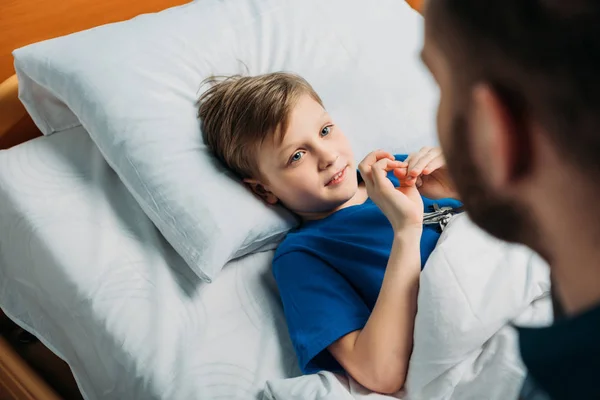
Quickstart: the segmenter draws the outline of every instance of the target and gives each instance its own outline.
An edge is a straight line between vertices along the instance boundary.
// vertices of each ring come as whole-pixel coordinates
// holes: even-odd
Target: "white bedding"
[[[159,233],[103,159],[84,130],[78,128],[45,138],[40,138],[0,154],[0,307],[18,323],[38,336],[46,345],[70,364],[84,397],[88,399],[259,399],[266,380],[295,376],[298,372],[270,269],[271,252],[260,253],[229,263],[215,282],[209,285],[202,283]]]
[[[481,231],[463,214],[453,219],[442,235],[421,276],[417,315],[415,323],[414,347],[410,362],[405,391],[394,396],[385,396],[370,392],[351,379],[325,372],[312,376],[268,381],[265,400],[367,400],[386,399],[423,400],[516,400],[525,372],[519,354],[516,333],[512,325],[546,325],[551,322],[550,285],[548,268],[540,258],[527,248],[498,241]]]
[[[14,320],[38,336],[51,349],[69,363],[86,399],[261,399],[267,381],[265,399],[376,399],[382,396],[368,392],[351,380],[328,373],[291,379],[299,374],[270,270],[271,252],[258,253],[229,263],[214,284],[204,284],[166,242],[104,160],[84,130],[77,128],[39,139],[0,153],[0,306]],[[517,392],[524,373],[517,353],[515,336],[509,321],[548,323],[551,312],[546,295],[549,289],[548,272],[539,259],[522,247],[505,245],[486,236],[461,215],[450,224],[422,274],[414,349],[407,382],[408,399],[507,399]]]

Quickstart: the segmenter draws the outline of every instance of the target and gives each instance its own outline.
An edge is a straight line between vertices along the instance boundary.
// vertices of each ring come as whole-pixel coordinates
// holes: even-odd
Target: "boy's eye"
[[[295,153],[294,153],[291,158],[290,161],[291,163],[299,161],[302,157],[303,156],[303,152],[299,151]]]
[[[321,134],[321,136],[326,136],[331,132],[332,126],[326,126],[322,129]]]

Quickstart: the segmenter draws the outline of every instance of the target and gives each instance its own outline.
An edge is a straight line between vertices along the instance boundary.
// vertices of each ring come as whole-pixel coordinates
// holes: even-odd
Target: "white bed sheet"
[[[35,334],[51,349],[70,364],[85,399],[259,399],[266,380],[296,376],[299,372],[270,270],[271,252],[255,254],[229,263],[216,281],[209,285],[202,283],[158,232],[107,164],[82,127],[38,139],[0,153],[0,307],[18,323]]]

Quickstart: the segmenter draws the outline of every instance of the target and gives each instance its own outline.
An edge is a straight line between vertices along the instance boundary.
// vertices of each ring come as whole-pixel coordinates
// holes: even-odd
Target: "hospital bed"
[[[26,361],[0,337],[0,384],[13,398],[51,398],[79,396],[88,399],[260,399],[268,382],[285,382],[300,375],[270,268],[274,245],[228,256],[222,264],[191,268],[187,251],[158,220],[152,205],[145,205],[130,178],[108,154],[112,142],[101,139],[100,121],[85,120],[99,108],[93,103],[88,110],[76,110],[80,101],[66,99],[83,81],[89,90],[103,89],[83,78],[65,82],[63,93],[49,100],[46,91],[53,84],[45,67],[70,63],[52,56],[57,53],[72,57],[66,47],[83,45],[75,56],[83,58],[102,52],[102,41],[86,48],[86,37],[100,37],[109,30],[126,36],[129,29],[150,24],[158,30],[164,15],[177,15],[182,26],[195,24],[185,19],[210,2],[216,18],[224,18],[221,7],[232,7],[231,2],[203,0],[169,10],[157,18],[152,14],[104,31],[94,30],[70,37],[70,42],[55,41],[14,54],[20,55],[20,82],[7,66],[12,50],[30,43],[186,3],[175,0],[90,2],[86,0],[54,1],[21,1],[3,5],[0,28],[7,33],[0,42],[0,72],[7,78],[0,88],[0,306],[10,320],[42,342]],[[386,147],[400,153],[434,141],[433,117],[428,119],[435,107],[435,90],[416,60],[418,41],[408,40],[408,45],[389,48],[405,32],[419,34],[420,19],[392,1],[383,2],[379,11],[364,1],[324,1],[313,17],[328,16],[313,27],[324,27],[318,42],[304,42],[305,21],[311,21],[313,11],[292,0],[281,2],[249,0],[228,9],[242,25],[234,27],[238,33],[255,23],[264,42],[244,44],[254,51],[243,62],[251,72],[288,68],[304,74],[315,84],[333,114],[346,127],[358,157],[375,147]],[[65,369],[65,361],[72,373],[45,379],[31,365],[47,364]],[[358,65],[346,80],[330,84],[345,72],[327,67],[327,58],[342,65]],[[281,44],[282,32],[276,14],[290,19],[287,28],[303,32]],[[325,49],[321,59],[297,61],[293,46],[309,52]],[[79,118],[79,123],[69,123],[55,130],[59,113],[61,118]],[[176,38],[166,49],[189,47],[191,42]],[[59,80],[77,70],[57,70],[52,79]],[[215,48],[206,49],[222,56],[219,40],[211,37]],[[395,11],[402,12],[401,24],[393,25]],[[412,133],[403,135],[401,144],[397,143],[398,128]],[[395,57],[394,51],[411,51],[407,57]],[[119,74],[118,62],[104,66]],[[42,107],[56,113],[40,117]],[[29,113],[17,98],[19,91]],[[75,384],[79,393],[67,390]],[[157,35],[173,36],[168,30]]]

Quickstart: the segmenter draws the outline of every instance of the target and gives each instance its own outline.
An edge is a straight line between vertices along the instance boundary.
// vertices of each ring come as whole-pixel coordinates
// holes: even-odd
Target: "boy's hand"
[[[431,199],[450,198],[458,199],[458,195],[450,178],[442,152],[439,147],[425,147],[418,152],[410,155],[405,161],[408,165],[407,170],[407,182],[413,182],[423,196]]]
[[[407,228],[416,228],[419,232],[422,231],[423,217],[423,203],[420,195],[415,185],[416,179],[407,180],[407,162],[395,161],[392,155],[383,151],[376,151],[371,153],[359,164],[358,168],[365,183],[369,197],[373,200],[386,216],[392,225],[395,232],[399,232]],[[397,189],[387,177],[387,173],[393,170],[396,176],[400,179],[401,187]]]

